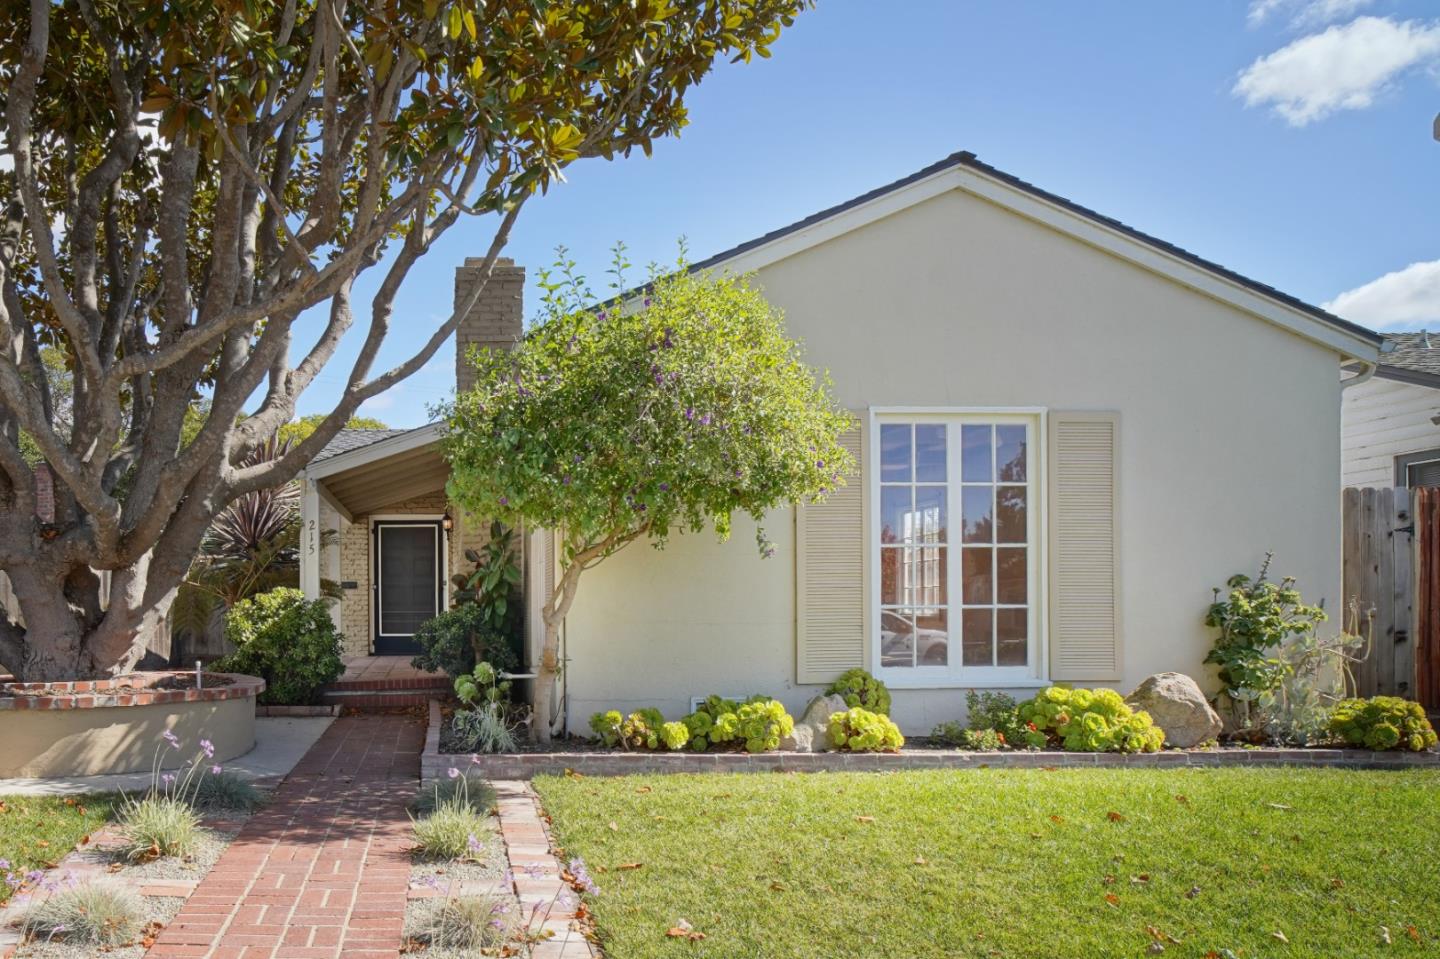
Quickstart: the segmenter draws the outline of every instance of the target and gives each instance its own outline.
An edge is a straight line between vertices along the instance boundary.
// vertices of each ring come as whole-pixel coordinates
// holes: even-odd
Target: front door
[[[375,655],[412,655],[421,651],[413,636],[421,625],[444,609],[443,532],[439,521],[404,520],[400,521],[377,521],[374,526]]]

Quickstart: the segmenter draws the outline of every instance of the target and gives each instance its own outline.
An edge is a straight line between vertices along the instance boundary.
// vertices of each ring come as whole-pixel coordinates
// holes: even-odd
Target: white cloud
[[[1258,26],[1278,14],[1288,11],[1291,27],[1314,27],[1344,19],[1371,5],[1375,0],[1252,0],[1246,18],[1252,26]]]
[[[1302,126],[1342,109],[1365,109],[1394,79],[1411,67],[1440,56],[1440,25],[1367,16],[1299,39],[1251,64],[1240,75],[1232,91],[1251,107],[1269,105],[1292,125]]]
[[[1440,325],[1440,260],[1415,263],[1338,295],[1324,306],[1327,310],[1352,321],[1380,330],[1395,330]]]

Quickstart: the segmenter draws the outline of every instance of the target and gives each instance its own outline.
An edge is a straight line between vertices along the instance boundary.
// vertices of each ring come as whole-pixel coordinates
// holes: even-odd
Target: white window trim
[[[1003,688],[1021,689],[1048,686],[1048,619],[1047,612],[1048,582],[1047,409],[1043,407],[939,407],[895,406],[868,409],[865,456],[866,520],[867,656],[872,674],[898,689]],[[879,525],[881,480],[879,427],[885,422],[1025,422],[1032,428],[1027,474],[1031,501],[1027,513],[1027,547],[1031,554],[1029,645],[1026,667],[962,667],[959,644],[952,646],[951,664],[944,667],[882,667],[880,652],[881,627]],[[952,556],[953,582],[958,582],[961,569],[958,552]],[[947,488],[958,483],[958,476],[947,479]],[[959,549],[958,540],[946,548]],[[957,611],[961,604],[952,602],[951,607]],[[952,527],[959,517],[952,517]]]
[[[367,519],[367,560],[371,576],[368,610],[368,630],[370,637],[369,649],[373,656],[376,640],[381,638],[377,608],[379,600],[379,584],[378,561],[379,538],[376,534],[377,523],[391,524],[411,522],[418,523],[443,523],[445,513],[387,513],[383,514],[371,514]],[[439,574],[441,578],[441,596],[440,611],[444,612],[452,607],[450,584],[450,538],[454,533],[444,530],[442,526],[439,531]],[[383,634],[383,638],[394,638],[392,634]]]

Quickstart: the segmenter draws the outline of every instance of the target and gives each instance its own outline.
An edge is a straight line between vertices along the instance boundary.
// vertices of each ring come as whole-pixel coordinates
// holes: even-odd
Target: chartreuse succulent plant
[[[861,707],[878,714],[888,715],[891,704],[891,696],[885,684],[860,667],[846,671],[825,690],[827,695],[840,695],[849,707]]]
[[[626,716],[615,710],[594,713],[590,720],[590,728],[605,745],[631,748],[680,750],[686,748],[702,751],[717,745],[728,744],[754,753],[778,749],[781,739],[793,733],[794,722],[781,703],[761,694],[740,703],[717,696],[710,696],[693,712],[677,722],[666,722],[658,710],[646,708]]]
[[[859,707],[853,707],[849,710],[832,713],[829,719],[829,730],[832,741],[836,748],[851,751],[892,751],[900,749],[904,743],[904,739],[895,723],[887,716]]]
[[[1159,750],[1164,740],[1164,731],[1155,725],[1147,712],[1133,710],[1116,691],[1108,689],[1070,689],[1052,686],[1019,707],[1019,720],[1026,725],[1026,742],[1036,749],[1057,741],[1065,750],[1107,752],[1153,752]]]
[[[1395,697],[1377,696],[1369,699],[1355,698],[1341,701],[1333,709],[1330,720],[1330,730],[1349,744],[1376,750],[1399,750],[1420,751],[1436,746],[1437,735],[1420,704]]]

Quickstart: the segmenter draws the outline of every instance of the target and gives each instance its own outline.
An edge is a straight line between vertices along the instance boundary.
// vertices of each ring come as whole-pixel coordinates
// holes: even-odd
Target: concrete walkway
[[[256,718],[256,743],[251,751],[224,764],[225,768],[263,785],[277,782],[292,770],[334,720],[330,717],[312,718]],[[85,777],[0,779],[0,795],[74,795],[122,790],[134,794],[149,789],[151,774],[147,772]]]
[[[145,956],[162,959],[398,959],[403,942],[403,926],[410,869],[410,821],[405,810],[416,791],[424,725],[405,716],[359,715],[336,719],[283,782],[268,805],[252,817]]]

